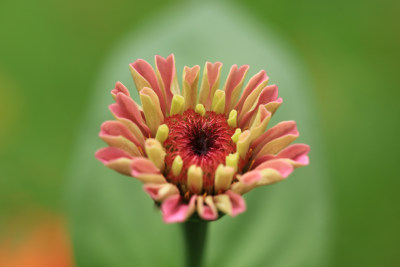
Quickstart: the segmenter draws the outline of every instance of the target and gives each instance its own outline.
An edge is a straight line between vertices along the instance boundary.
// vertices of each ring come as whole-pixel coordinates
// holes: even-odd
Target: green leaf
[[[301,134],[300,141],[311,145],[310,166],[296,170],[287,180],[276,185],[256,189],[246,195],[247,211],[234,219],[227,216],[216,222],[211,223],[205,261],[205,266],[322,266],[328,259],[330,208],[324,159],[314,105],[305,69],[291,47],[275,32],[265,26],[261,28],[247,15],[241,11],[210,3],[193,4],[175,7],[149,19],[149,24],[140,30],[129,32],[106,61],[96,84],[88,114],[81,128],[75,155],[71,164],[68,197],[75,254],[78,265],[83,266],[182,266],[185,252],[179,224],[167,225],[162,222],[161,214],[154,206],[152,200],[142,191],[142,186],[138,181],[118,174],[106,168],[94,158],[94,151],[105,146],[97,136],[101,122],[112,118],[106,107],[113,102],[109,92],[118,80],[122,81],[138,99],[127,65],[140,57],[152,62],[155,54],[166,56],[170,53],[175,53],[179,78],[184,65],[204,65],[205,61],[220,61],[224,63],[221,79],[221,86],[232,64],[250,64],[249,78],[261,69],[265,69],[272,83],[277,83],[284,102],[269,126],[283,120],[296,120]]]

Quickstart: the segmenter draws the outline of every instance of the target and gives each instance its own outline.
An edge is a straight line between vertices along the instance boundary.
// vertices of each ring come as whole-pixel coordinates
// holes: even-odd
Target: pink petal
[[[284,136],[289,135],[299,136],[299,133],[296,126],[296,122],[294,121],[286,121],[279,123],[273,127],[268,130],[253,142],[251,146],[253,149],[253,153],[255,154],[266,144],[273,140]]]
[[[283,159],[289,159],[295,163],[295,167],[304,166],[309,164],[309,159],[308,155],[307,155],[310,150],[310,146],[303,144],[293,144],[284,149],[276,155],[272,155],[272,154],[262,156],[256,159],[253,165],[253,168],[255,168],[262,163],[270,160],[282,158]]]
[[[255,169],[243,175],[238,177],[239,181],[231,185],[231,190],[242,195],[248,192],[256,187],[263,186],[271,184],[278,182],[287,177],[293,170],[293,166],[284,159],[279,159],[266,162],[260,165]]]
[[[128,90],[121,82],[117,82],[115,85],[115,87],[111,92],[112,96],[113,94],[114,99],[118,93],[122,93],[127,96],[128,96],[129,98],[130,94]]]
[[[250,94],[251,92],[262,84],[267,82],[268,80],[269,79],[264,70],[261,70],[261,71],[252,77],[248,83],[241,96],[235,108],[238,112],[239,113],[241,112],[243,105],[246,99]]]
[[[254,169],[259,165],[270,160],[276,159],[276,156],[272,154],[268,154],[257,158],[258,159],[255,159],[253,164],[252,165],[251,169],[253,170]]]
[[[283,159],[275,159],[277,160],[273,160],[265,162],[259,165],[255,170],[261,170],[269,168],[278,171],[280,175],[284,178],[286,178],[291,174],[293,170],[293,166],[287,162]]]
[[[135,177],[136,177],[143,174],[160,174],[160,172],[159,170],[149,159],[141,157],[134,157],[132,161],[131,168],[132,176]]]
[[[231,104],[231,102],[232,94],[234,90],[243,80],[249,68],[249,65],[245,65],[241,66],[238,70],[238,68],[236,64],[231,67],[231,68],[230,72],[227,78],[225,88],[225,98],[226,96],[225,102],[226,100],[225,107],[225,112],[228,112],[230,108]]]
[[[249,185],[253,184],[258,181],[261,180],[262,176],[260,172],[258,171],[251,171],[246,173],[240,177],[240,182],[243,182],[241,183]]]
[[[173,94],[171,90],[171,86],[175,77],[176,72],[174,54],[170,54],[166,59],[158,55],[155,56],[156,67],[160,74],[164,89],[164,93],[166,101],[166,107],[169,112],[171,104],[171,103],[173,96]]]
[[[304,165],[308,165],[309,163],[309,158],[307,154],[309,153],[310,149],[309,145],[303,144],[294,144],[289,146],[280,152],[277,156],[277,158],[288,158],[294,161],[299,164]]]
[[[112,147],[106,147],[108,148],[103,148],[97,151],[95,155],[97,159],[103,163],[106,166],[122,174],[129,176],[131,176],[130,166],[131,162],[131,159],[134,158],[124,151],[120,149]]]
[[[183,84],[182,93],[185,100],[185,110],[190,109],[195,109],[196,103],[197,105],[198,85],[200,67],[197,65],[191,68],[186,66],[184,67],[183,76]]]
[[[253,171],[248,172],[241,176],[239,174],[238,177],[239,181],[235,183],[232,184],[231,189],[233,191],[242,195],[256,187],[259,182],[261,182],[263,177],[261,171],[257,170],[253,170]]]
[[[137,139],[128,129],[124,124],[118,121],[105,121],[101,126],[101,130],[99,135],[100,137],[107,136],[122,136],[132,142],[137,146],[141,146],[140,143]]]
[[[156,201],[163,201],[164,199],[173,195],[179,195],[179,189],[174,185],[169,183],[166,183],[162,184],[145,184],[144,187],[145,192],[149,194],[152,199]]]
[[[208,77],[209,87],[212,88],[216,82],[219,76],[221,67],[222,67],[222,63],[220,62],[215,62],[214,64],[210,62],[207,62],[207,69]]]
[[[187,66],[184,67],[185,73],[186,74],[184,78],[188,83],[190,85],[192,85],[196,78],[199,71],[200,71],[200,67],[197,65],[196,65],[191,68]]]
[[[125,158],[132,159],[133,157],[124,151],[120,149],[112,147],[108,147],[100,149],[95,153],[95,157],[104,164],[107,164],[112,161],[121,158]]]
[[[239,127],[242,128],[249,125],[253,116],[257,111],[260,105],[264,105],[268,103],[276,100],[278,96],[278,88],[276,85],[272,85],[264,88],[261,92],[257,101],[257,103],[254,108],[255,109],[245,112],[247,111],[242,110],[242,114],[239,115]]]
[[[277,85],[271,85],[266,87],[265,87],[260,94],[259,100],[259,104],[266,104],[272,101],[275,101],[278,97],[278,89]]]
[[[264,133],[267,127],[272,115],[265,107],[264,105],[260,105],[258,108],[258,113],[254,114],[254,119],[252,119],[252,123],[250,127],[251,135],[251,142],[256,139],[263,133]]]
[[[235,216],[239,214],[244,212],[246,209],[246,204],[244,198],[240,195],[230,190],[226,191],[225,194],[229,196],[231,202],[232,208],[232,216]]]
[[[142,76],[148,83],[157,95],[159,97],[160,101],[161,109],[165,115],[166,108],[165,103],[165,99],[163,94],[158,83],[157,77],[151,65],[146,61],[142,59],[140,59],[129,65]],[[139,91],[143,88],[138,88]]]
[[[216,207],[211,196],[207,196],[205,199],[203,196],[199,196],[198,198],[197,196],[197,207],[198,213],[201,218],[205,220],[216,220],[218,217],[218,212]]]
[[[168,223],[183,222],[193,213],[195,205],[196,195],[193,195],[190,200],[188,204],[185,203],[180,195],[174,195],[169,197],[162,203],[161,207],[161,211],[163,215],[163,218],[164,222]]]
[[[140,98],[142,103],[142,106],[146,123],[149,129],[151,134],[146,136],[150,136],[154,137],[160,124],[164,121],[164,116],[160,107],[160,102],[158,97],[152,89],[147,87],[144,87],[139,93]]]
[[[282,98],[279,98],[274,101],[272,101],[265,105],[266,107],[272,114],[273,115],[282,103],[283,102]]]
[[[150,131],[148,127],[145,123],[142,117],[141,112],[136,104],[133,99],[126,95],[122,93],[117,93],[116,98],[116,103],[110,105],[109,108],[114,115],[118,118],[124,118],[129,120],[136,124],[145,136],[149,135]]]
[[[222,65],[222,63],[220,62],[213,63],[209,62],[206,62],[203,72],[203,73],[199,94],[198,103],[202,104],[205,108],[207,110],[211,110],[212,100],[216,91],[219,87],[220,77],[220,73]]]

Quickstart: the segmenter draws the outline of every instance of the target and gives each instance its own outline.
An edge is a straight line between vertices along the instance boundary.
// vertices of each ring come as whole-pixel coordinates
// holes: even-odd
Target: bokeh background
[[[69,219],[67,191],[70,167],[76,142],[95,91],[95,85],[110,54],[125,36],[171,11],[171,7],[182,5],[177,1],[51,1],[16,1],[2,0],[0,4],[0,266],[27,266],[26,261],[39,262],[38,266],[71,266],[74,261],[71,237],[67,223]],[[317,122],[315,130],[322,134],[325,161],[327,165],[331,221],[329,227],[329,259],[326,266],[398,266],[400,262],[400,213],[398,188],[400,184],[396,166],[400,147],[396,139],[400,127],[398,100],[400,96],[398,82],[400,37],[398,16],[400,9],[399,1],[286,1],[241,1],[223,2],[221,6],[234,6],[247,14],[260,28],[273,29],[288,45],[289,52],[297,55],[303,68],[309,75],[310,89],[315,108],[312,115]]]

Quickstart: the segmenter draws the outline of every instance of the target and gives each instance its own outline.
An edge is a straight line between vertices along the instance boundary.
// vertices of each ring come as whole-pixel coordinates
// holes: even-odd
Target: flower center
[[[204,128],[198,129],[193,129],[192,135],[189,144],[192,150],[195,155],[200,156],[206,155],[213,146],[215,142],[215,134],[213,134],[212,129],[208,126],[205,130]]]
[[[192,164],[202,168],[203,172],[203,187],[205,192],[213,195],[214,175],[215,171],[219,164],[225,164],[225,160],[226,156],[236,151],[236,146],[230,137],[236,132],[234,128],[229,127],[226,116],[215,112],[207,111],[203,116],[190,109],[179,115],[174,115],[167,118],[164,123],[168,126],[169,130],[168,138],[165,140],[164,145],[166,149],[166,156],[165,160],[166,164],[165,175],[169,181],[179,186],[183,194],[188,190],[186,186],[187,176],[187,170]],[[179,175],[174,176],[171,169],[174,160],[178,155],[182,158],[183,164],[182,170]]]

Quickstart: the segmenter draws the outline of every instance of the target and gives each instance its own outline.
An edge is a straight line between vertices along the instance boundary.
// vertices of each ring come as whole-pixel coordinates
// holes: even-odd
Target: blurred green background
[[[396,266],[400,265],[399,243],[400,235],[399,178],[396,167],[399,145],[395,138],[398,134],[399,116],[398,100],[400,96],[398,81],[400,46],[399,21],[400,1],[249,1],[243,2],[237,1],[224,4],[237,6],[249,14],[262,27],[271,27],[285,39],[299,56],[304,67],[311,76],[313,99],[317,108],[318,130],[322,132],[330,176],[330,198],[332,203],[331,242],[331,266]],[[0,4],[0,218],[0,234],[5,235],[8,230],[7,226],[10,219],[41,209],[60,215],[65,213],[64,195],[68,168],[79,128],[86,114],[100,70],[110,52],[128,32],[143,26],[149,18],[153,19],[179,1],[99,1],[95,2],[69,1],[16,1],[2,0]]]

